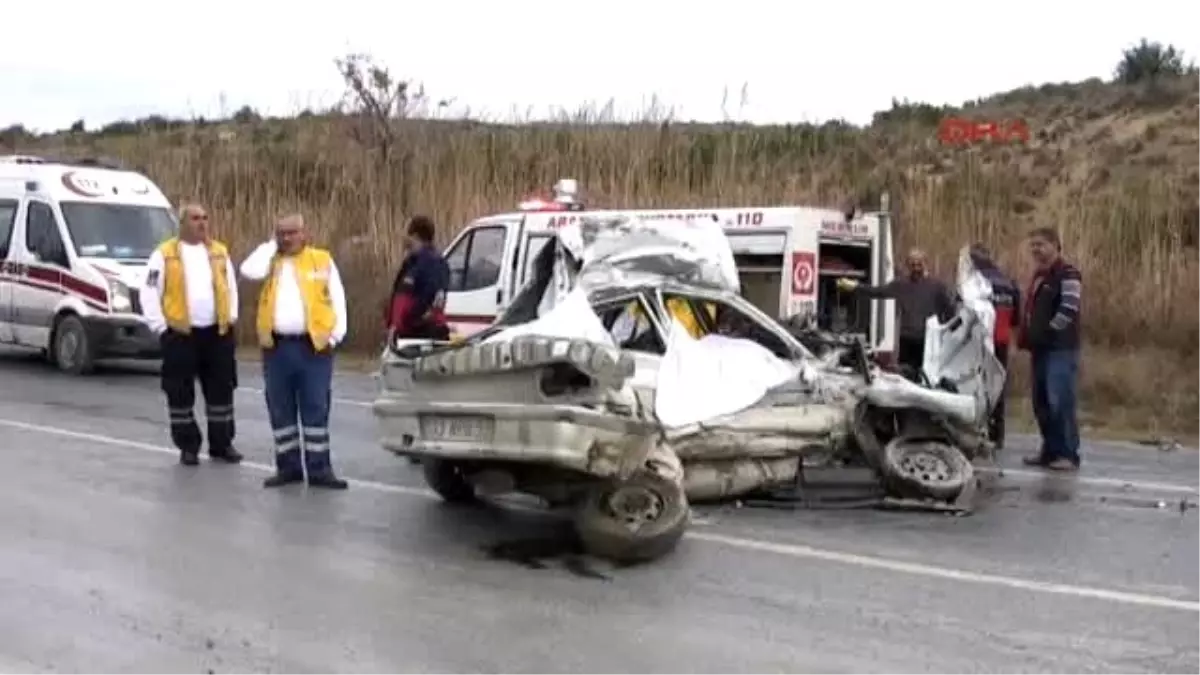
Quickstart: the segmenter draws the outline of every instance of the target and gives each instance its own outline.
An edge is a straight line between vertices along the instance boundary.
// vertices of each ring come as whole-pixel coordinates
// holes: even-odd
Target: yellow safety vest
[[[307,246],[292,258],[296,276],[300,289],[306,316],[307,332],[315,349],[320,350],[327,348],[337,320],[328,284],[333,259],[327,250]],[[277,254],[272,260],[271,269],[260,294],[257,318],[257,330],[261,346],[268,349],[274,345],[273,334],[276,291],[283,256]]]
[[[695,339],[703,338],[704,332],[698,319],[685,299],[672,297],[666,300],[666,307],[673,317],[681,323],[691,336]],[[642,313],[638,302],[634,301],[628,306],[633,318],[640,318]],[[711,303],[703,303],[711,319],[715,317],[716,306]]]
[[[188,308],[185,270],[180,254],[180,240],[176,237],[165,241],[158,249],[164,259],[163,292],[161,298],[162,311],[167,324],[174,331],[185,334],[191,332],[191,323]],[[212,273],[214,298],[218,330],[222,336],[230,329],[232,312],[227,272],[228,253],[224,244],[210,240],[206,245]]]

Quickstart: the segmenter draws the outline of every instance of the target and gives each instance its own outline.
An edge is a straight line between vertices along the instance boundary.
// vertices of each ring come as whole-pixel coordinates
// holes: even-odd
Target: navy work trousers
[[[329,420],[331,405],[331,388],[334,360],[331,348],[317,352],[307,336],[278,336],[274,337],[274,346],[263,350],[265,394],[276,451],[275,458],[277,473],[291,477],[305,475],[309,478],[331,475]]]

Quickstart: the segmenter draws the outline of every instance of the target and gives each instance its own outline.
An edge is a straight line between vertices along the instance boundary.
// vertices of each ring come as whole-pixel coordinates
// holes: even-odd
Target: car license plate
[[[439,441],[491,442],[494,426],[494,421],[491,417],[464,415],[422,415],[420,419],[421,434],[425,440]]]

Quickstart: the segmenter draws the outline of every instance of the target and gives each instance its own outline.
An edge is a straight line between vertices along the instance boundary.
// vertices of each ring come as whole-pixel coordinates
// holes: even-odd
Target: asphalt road
[[[676,554],[649,565],[618,570],[572,553],[562,520],[554,516],[514,507],[452,508],[433,500],[410,465],[377,449],[369,408],[374,382],[364,375],[338,375],[333,428],[335,465],[354,482],[347,493],[260,488],[272,455],[256,364],[245,365],[237,402],[243,466],[179,467],[167,440],[164,405],[153,370],[107,370],[84,380],[60,375],[33,359],[0,354],[0,436],[8,477],[0,494],[0,670],[15,672],[397,672],[1199,672],[1200,608],[1197,510],[1179,505],[1197,499],[1198,455],[1090,442],[1081,475],[1069,478],[1009,470],[978,513],[969,517],[874,511],[791,511],[730,506],[704,510]]]

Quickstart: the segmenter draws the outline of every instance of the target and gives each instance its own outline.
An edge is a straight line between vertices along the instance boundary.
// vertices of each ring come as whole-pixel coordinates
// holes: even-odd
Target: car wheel
[[[476,501],[477,497],[473,485],[468,481],[459,464],[443,460],[433,459],[421,459],[425,481],[443,500],[449,503],[470,503]]]
[[[74,375],[90,374],[94,367],[94,359],[88,334],[82,322],[77,316],[69,314],[61,317],[57,322],[52,332],[53,337],[49,352],[52,357],[52,361],[61,371]]]
[[[640,473],[625,481],[611,481],[596,485],[587,490],[575,515],[575,528],[584,548],[588,553],[620,563],[632,564],[656,559],[672,551],[686,530],[690,520],[690,511],[685,494],[681,486],[650,473]]]
[[[958,449],[942,441],[899,437],[889,442],[884,451],[883,474],[906,496],[917,496],[949,501],[954,499],[965,487],[969,472],[968,460]]]

